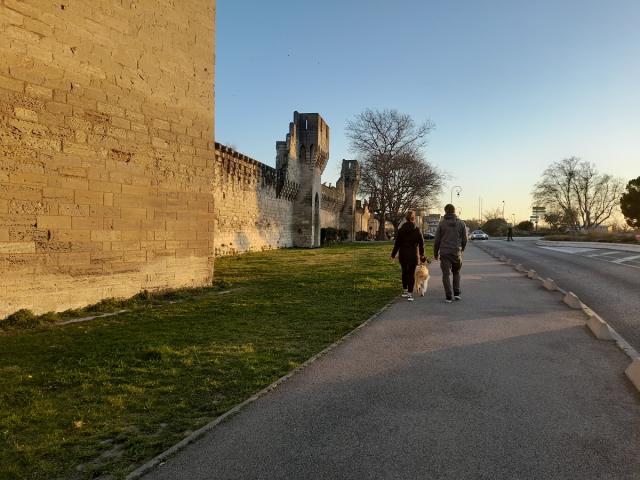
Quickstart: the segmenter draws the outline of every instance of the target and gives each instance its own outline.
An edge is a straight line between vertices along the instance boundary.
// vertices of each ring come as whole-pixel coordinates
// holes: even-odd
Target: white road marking
[[[640,265],[638,266],[625,263],[626,264],[621,264],[621,265],[633,268],[640,269]]]
[[[591,248],[575,247],[557,247],[541,246],[538,248],[542,248],[550,250],[557,251],[563,253],[568,253],[572,254],[589,252],[595,250]]]
[[[623,263],[629,261],[635,260],[640,258],[640,255],[634,255],[636,256],[631,256],[623,258],[612,260],[612,263]]]
[[[629,262],[640,259],[640,255],[636,255],[617,259],[612,259],[606,258],[606,256],[620,253],[620,251],[607,251],[604,252],[586,255],[580,255],[584,257],[591,258],[608,263],[614,263],[620,265],[637,269],[640,269],[640,265],[636,265],[625,262]],[[575,247],[560,247],[538,246],[536,247],[568,254],[575,254],[598,250],[598,249]],[[639,263],[638,261],[633,263]]]
[[[608,251],[606,252],[598,253],[589,255],[589,257],[595,257],[600,256],[611,255],[619,253],[619,251]]]

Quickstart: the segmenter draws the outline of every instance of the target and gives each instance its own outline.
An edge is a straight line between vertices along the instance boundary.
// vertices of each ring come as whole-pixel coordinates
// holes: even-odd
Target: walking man
[[[513,234],[513,229],[511,225],[509,225],[507,232],[508,236],[507,237],[507,241],[514,241]]]
[[[437,261],[439,258],[442,272],[442,279],[446,297],[445,302],[450,303],[454,300],[461,300],[461,290],[460,283],[461,279],[462,253],[465,250],[467,242],[466,227],[463,221],[458,218],[455,213],[455,207],[451,204],[445,205],[445,215],[438,226],[434,243],[434,257]],[[453,276],[453,289],[451,284],[450,277],[451,272]]]

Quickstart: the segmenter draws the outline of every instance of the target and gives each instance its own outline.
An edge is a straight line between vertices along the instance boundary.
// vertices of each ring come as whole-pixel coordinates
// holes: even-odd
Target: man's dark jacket
[[[399,251],[399,260],[404,263],[418,263],[420,257],[424,257],[424,241],[419,228],[414,223],[407,221],[400,228],[396,237],[393,250],[391,256],[394,258]],[[418,255],[418,249],[419,251],[419,258]]]
[[[458,219],[455,214],[446,214],[438,226],[434,243],[434,255],[448,255],[459,256],[466,247],[467,241],[466,227],[463,221]]]

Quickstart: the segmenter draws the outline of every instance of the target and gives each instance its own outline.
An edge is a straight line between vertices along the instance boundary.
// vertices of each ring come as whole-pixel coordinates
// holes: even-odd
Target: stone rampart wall
[[[250,251],[259,251],[293,246],[294,225],[293,218],[293,200],[299,191],[299,186],[290,182],[278,185],[277,170],[220,144],[216,144],[215,181],[214,193],[215,233],[215,256],[230,255]]]
[[[0,0],[0,317],[24,307],[39,312],[81,306],[107,297],[132,295],[141,290],[208,284],[213,275],[213,192],[216,161],[214,142],[214,44],[215,0],[192,0],[177,3],[158,0],[85,2],[61,0],[57,2]]]
[[[321,191],[322,196],[321,201],[321,227],[324,228],[329,227],[339,229],[340,227],[340,213],[345,200],[344,191],[340,189],[322,184]]]

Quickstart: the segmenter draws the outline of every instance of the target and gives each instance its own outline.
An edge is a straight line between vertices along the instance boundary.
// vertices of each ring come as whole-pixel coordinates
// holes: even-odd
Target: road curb
[[[596,338],[602,341],[613,341],[619,349],[631,359],[631,364],[626,368],[624,373],[634,386],[639,393],[640,391],[640,354],[611,326],[588,306],[581,302],[577,296],[572,292],[568,292],[559,287],[553,279],[549,278],[542,278],[538,276],[538,279],[541,283],[543,287],[550,291],[559,291],[563,296],[563,301],[568,307],[576,309],[581,309],[587,318],[586,325]],[[514,266],[513,261],[501,255],[500,259],[504,264],[514,267],[517,271],[521,264]],[[497,258],[497,253],[491,252],[483,246],[478,248]],[[557,242],[564,244],[575,242]],[[502,261],[503,257],[507,261]]]
[[[640,390],[640,358],[635,358],[629,366],[625,371],[625,374],[633,384],[639,392]]]
[[[587,325],[596,338],[606,341],[614,341],[609,325],[603,320],[594,312],[587,308],[583,310],[588,318]]]
[[[293,370],[258,392],[194,432],[179,442],[148,461],[126,476],[124,480],[137,480],[154,469],[159,466],[182,450],[202,437],[217,426],[233,416],[239,413],[245,408],[270,392],[330,352],[360,331],[371,323],[392,305],[393,305],[399,297],[394,298],[362,323],[336,341],[308,359]]]
[[[584,305],[580,300],[574,293],[569,291],[565,294],[563,298],[563,302],[568,306],[573,309],[578,309],[582,310]]]
[[[549,277],[548,278],[542,279],[542,284],[544,288],[550,291],[557,291],[558,287],[554,280]]]

